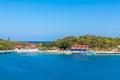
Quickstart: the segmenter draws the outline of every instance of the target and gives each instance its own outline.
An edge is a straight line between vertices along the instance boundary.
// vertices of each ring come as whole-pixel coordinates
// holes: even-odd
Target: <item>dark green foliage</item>
[[[53,47],[58,47],[63,50],[68,49],[70,49],[73,44],[85,44],[89,45],[90,48],[94,50],[111,50],[115,48],[119,45],[120,45],[120,38],[112,38],[99,36],[89,35],[84,35],[86,36],[81,36],[77,37],[73,36],[66,37],[62,39],[58,39],[58,40],[51,42],[53,43],[45,44],[40,45],[42,44],[37,44],[37,47],[41,49],[42,48],[47,49],[51,49]],[[13,49],[18,45],[22,45],[24,47],[28,46],[30,44],[22,42],[21,42],[5,41],[1,39],[0,40],[0,50],[9,50]]]
[[[69,42],[65,41],[61,41],[63,42],[59,43],[58,47],[61,49],[65,50],[66,49],[70,47],[70,46]]]
[[[0,40],[0,50],[11,50],[15,49],[16,46],[19,45],[25,46],[29,44],[22,42],[16,42],[10,41]]]
[[[85,44],[89,45],[90,48],[94,50],[113,50],[111,49],[118,47],[116,46],[120,45],[120,38],[113,38],[98,36],[90,35],[86,35],[84,36],[76,37],[72,36],[63,38],[64,39],[59,39],[53,42],[52,45],[60,48],[61,49],[68,49],[66,48],[70,49],[70,47],[74,44]]]

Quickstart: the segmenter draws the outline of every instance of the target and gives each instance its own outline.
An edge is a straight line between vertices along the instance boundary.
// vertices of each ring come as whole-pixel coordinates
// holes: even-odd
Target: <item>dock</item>
[[[0,54],[5,54],[15,52],[14,50],[0,50]]]

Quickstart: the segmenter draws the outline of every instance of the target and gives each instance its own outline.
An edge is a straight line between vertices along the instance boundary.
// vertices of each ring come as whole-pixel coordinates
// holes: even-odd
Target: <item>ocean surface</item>
[[[93,56],[89,56],[71,55],[66,55],[60,54],[62,55],[50,54],[42,54],[38,53],[28,54],[22,54],[12,53],[10,54],[1,54],[0,57],[0,80],[120,80],[120,56],[118,55],[111,55]]]

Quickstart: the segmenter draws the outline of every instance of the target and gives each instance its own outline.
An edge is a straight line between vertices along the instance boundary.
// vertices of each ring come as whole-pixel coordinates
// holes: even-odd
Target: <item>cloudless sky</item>
[[[5,39],[7,39],[9,36],[12,40],[19,41],[29,41],[33,40],[40,41],[45,41],[56,40],[56,39],[68,36],[79,36],[88,34],[105,36],[108,37],[120,37],[120,0],[0,0],[0,38]]]

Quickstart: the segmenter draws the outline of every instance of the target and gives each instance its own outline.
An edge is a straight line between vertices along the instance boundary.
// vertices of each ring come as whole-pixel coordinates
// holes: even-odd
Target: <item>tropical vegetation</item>
[[[16,49],[14,48],[18,45],[27,46],[28,44],[29,43],[21,42],[17,42],[13,41],[5,40],[0,39],[0,50],[9,50]]]
[[[53,41],[51,45],[54,46],[59,47],[61,49],[70,49],[73,44],[85,44],[89,45],[89,47],[93,50],[111,50],[115,48],[120,45],[120,38],[116,38],[106,37],[98,36],[90,35],[87,35],[83,36],[75,37],[77,36],[71,36],[56,40],[57,41]]]
[[[40,49],[51,49],[53,47],[57,47],[62,50],[65,50],[70,49],[73,44],[86,44],[90,46],[88,47],[92,50],[111,50],[117,48],[120,44],[120,38],[103,37],[102,36],[87,35],[83,36],[75,37],[77,36],[71,36],[60,39],[58,39],[50,43],[42,44],[37,44],[37,47]],[[29,43],[23,42],[17,42],[13,41],[5,40],[0,39],[0,50],[9,50],[13,49],[18,45],[23,45],[21,46],[25,47],[29,45]]]

